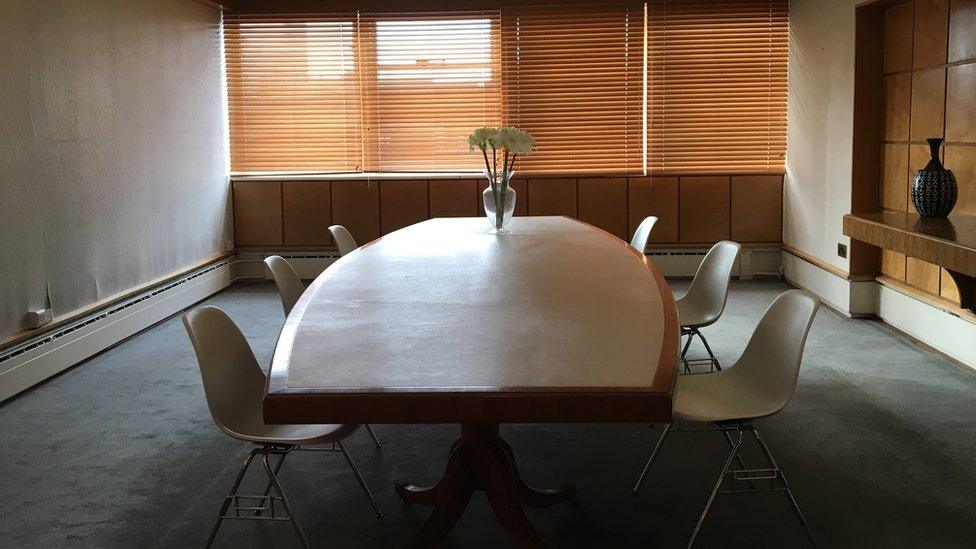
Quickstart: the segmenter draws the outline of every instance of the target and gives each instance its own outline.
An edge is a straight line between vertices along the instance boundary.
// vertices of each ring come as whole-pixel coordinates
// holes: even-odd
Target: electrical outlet
[[[837,246],[837,253],[839,257],[843,258],[847,258],[848,249],[847,245],[842,243],[838,243]]]

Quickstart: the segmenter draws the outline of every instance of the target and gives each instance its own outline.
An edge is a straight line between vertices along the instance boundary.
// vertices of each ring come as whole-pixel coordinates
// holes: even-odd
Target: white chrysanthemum
[[[469,151],[472,151],[477,148],[483,151],[490,147],[497,146],[499,129],[488,127],[484,127],[476,129],[468,138]]]

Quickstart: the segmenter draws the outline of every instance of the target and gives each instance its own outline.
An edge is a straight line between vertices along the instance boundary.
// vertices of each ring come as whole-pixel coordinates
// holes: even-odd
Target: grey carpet
[[[219,432],[208,416],[195,360],[180,321],[175,317],[0,407],[0,547],[200,547],[247,448]],[[822,546],[963,547],[976,544],[976,375],[922,350],[877,322],[846,320],[822,309],[811,333],[795,400],[784,413],[758,423],[786,472]],[[579,489],[580,510],[566,504],[527,512],[542,535],[558,547],[684,546],[727,451],[718,433],[681,433],[670,438],[639,499],[628,492],[657,434],[645,425],[523,425],[503,427],[526,479],[540,487],[573,481]],[[290,458],[282,473],[283,484],[315,546],[386,547],[399,546],[423,520],[427,508],[402,506],[392,491],[394,481],[436,482],[457,427],[446,425],[380,425],[376,429],[385,446],[374,452],[364,431],[353,435],[350,446],[387,516],[376,520],[339,454],[300,454]],[[702,546],[803,546],[804,538],[781,493],[720,497],[699,539]],[[272,284],[238,285],[208,301],[223,308],[239,323],[263,364],[268,362],[283,317]],[[776,281],[735,282],[725,317],[705,333],[725,363],[734,362],[765,307],[786,286]],[[456,547],[509,545],[482,495],[477,493],[447,545]],[[288,525],[232,522],[223,525],[217,547],[299,546]]]

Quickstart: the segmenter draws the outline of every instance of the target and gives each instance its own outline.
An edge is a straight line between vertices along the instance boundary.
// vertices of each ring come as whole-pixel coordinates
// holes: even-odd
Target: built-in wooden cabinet
[[[862,3],[857,9],[854,162],[852,210],[855,214],[876,211],[915,212],[909,193],[915,172],[928,162],[930,153],[925,138],[941,137],[947,140],[942,152],[944,164],[956,173],[960,192],[955,212],[976,214],[976,44],[976,0],[883,0]],[[885,279],[902,282],[922,292],[958,301],[958,293],[954,283],[939,266],[886,249],[879,250],[858,243],[852,246],[851,274],[856,277],[882,275]]]
[[[565,215],[583,220],[626,240],[630,238],[640,221],[650,214],[659,218],[649,240],[653,246],[701,247],[729,237],[747,244],[778,244],[782,234],[782,175],[737,175],[725,176],[604,177],[560,177],[516,178],[511,184],[518,194],[516,215]],[[233,182],[236,244],[239,248],[327,249],[334,246],[326,228],[331,224],[344,224],[361,244],[406,226],[432,217],[483,216],[482,194],[487,182],[476,179],[349,179],[272,181],[249,178]]]

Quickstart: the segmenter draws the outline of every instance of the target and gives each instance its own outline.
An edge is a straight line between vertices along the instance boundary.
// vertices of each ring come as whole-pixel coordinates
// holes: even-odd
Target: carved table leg
[[[540,547],[545,545],[525,515],[522,505],[547,506],[569,500],[575,505],[575,489],[570,485],[554,490],[540,490],[527,485],[519,475],[511,447],[498,436],[498,424],[462,424],[460,436],[452,446],[447,465],[441,480],[434,487],[424,488],[409,484],[397,484],[396,492],[405,502],[433,506],[431,513],[424,523],[408,542],[407,547],[425,547],[441,543],[460,517],[474,490],[485,491],[497,519],[514,542],[521,547]]]

